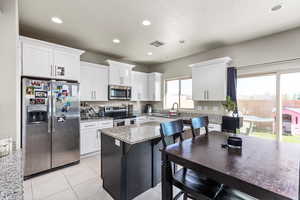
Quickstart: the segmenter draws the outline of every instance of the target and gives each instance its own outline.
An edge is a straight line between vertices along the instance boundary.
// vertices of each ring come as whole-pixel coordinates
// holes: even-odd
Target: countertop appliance
[[[111,100],[130,100],[131,98],[132,88],[127,86],[123,86],[109,85],[108,92],[108,99]]]
[[[80,112],[79,89],[79,84],[64,81],[44,80],[40,80],[24,78],[22,82],[22,147],[25,152],[25,157],[24,176],[26,177],[51,169],[80,161],[80,132]]]
[[[152,111],[153,109],[151,104],[146,104],[145,106],[144,113],[151,114],[152,114]]]
[[[132,112],[132,108],[131,108],[128,106],[107,106],[106,108],[105,106],[104,116],[107,117],[112,117],[114,121],[114,126],[123,126],[127,125],[136,124],[136,117]]]

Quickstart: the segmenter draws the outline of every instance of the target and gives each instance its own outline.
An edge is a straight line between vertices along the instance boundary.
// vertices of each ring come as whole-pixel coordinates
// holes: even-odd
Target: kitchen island
[[[103,181],[103,188],[116,200],[130,200],[142,193],[155,186],[160,182],[161,172],[161,156],[159,150],[162,146],[160,132],[160,122],[147,122],[142,124],[110,128],[102,130],[101,139],[101,174]]]

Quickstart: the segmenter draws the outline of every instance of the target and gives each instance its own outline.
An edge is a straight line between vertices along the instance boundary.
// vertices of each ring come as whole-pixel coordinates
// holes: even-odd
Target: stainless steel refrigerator
[[[28,176],[54,168],[66,165],[74,162],[78,162],[80,158],[80,124],[80,112],[79,89],[79,84],[70,82],[60,81],[37,80],[24,78],[22,82],[23,86],[22,97],[22,147],[25,154],[24,177]]]

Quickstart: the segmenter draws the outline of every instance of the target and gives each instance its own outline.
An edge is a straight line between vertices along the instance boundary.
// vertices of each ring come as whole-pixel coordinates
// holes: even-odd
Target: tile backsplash
[[[182,112],[189,112],[200,113],[209,114],[224,115],[227,113],[222,104],[224,103],[222,102],[213,102],[199,101],[195,101],[194,104],[194,109],[178,109]],[[163,107],[163,102],[152,102],[154,112],[161,112],[166,111]]]
[[[103,106],[116,106],[132,104],[133,106],[134,113],[142,113],[146,104],[151,104],[153,107],[153,112],[165,112],[169,110],[163,108],[163,102],[140,102],[124,101],[112,100],[114,101],[86,102],[86,103],[94,107]],[[196,101],[194,102],[195,108],[193,109],[179,109],[181,112],[210,114],[223,115],[227,114],[222,104],[224,102],[210,102],[200,101]]]
[[[101,101],[97,102],[91,101],[84,102],[91,106],[95,107],[102,106],[118,106],[131,104],[133,105],[133,109],[134,113],[138,113],[138,114],[143,112],[144,107],[148,102],[141,102],[125,101],[111,100],[113,101]],[[83,102],[84,101],[80,102],[83,103]]]

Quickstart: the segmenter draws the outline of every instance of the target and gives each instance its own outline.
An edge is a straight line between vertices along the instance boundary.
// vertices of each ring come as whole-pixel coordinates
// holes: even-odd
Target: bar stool
[[[173,172],[172,184],[181,190],[181,192],[177,194],[174,198],[174,200],[178,199],[183,193],[185,199],[189,198],[196,199],[214,199],[219,193],[222,186],[218,183],[212,180],[211,180],[197,172],[186,168],[181,169]],[[182,132],[183,134],[183,120],[178,120],[176,121],[168,122],[160,124],[160,130],[162,138],[163,146],[165,147],[169,144],[175,143],[179,137],[179,142],[183,142]]]

